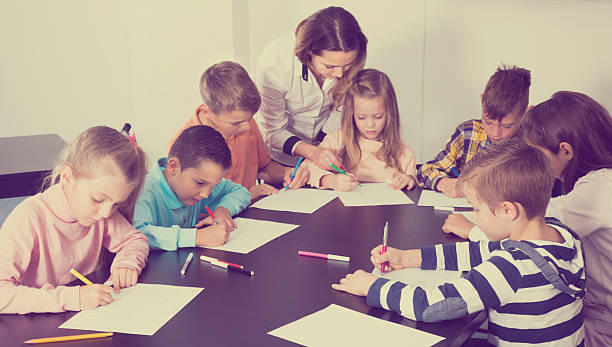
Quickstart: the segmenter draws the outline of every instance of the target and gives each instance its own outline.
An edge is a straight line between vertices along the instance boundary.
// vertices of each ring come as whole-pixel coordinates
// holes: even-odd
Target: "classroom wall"
[[[547,99],[557,90],[570,90],[586,93],[612,111],[612,47],[609,43],[612,32],[612,23],[609,19],[612,12],[612,1],[526,0],[465,0],[459,1],[425,0],[425,31],[423,132],[422,159],[430,160],[452,132],[456,124],[471,117],[479,117],[481,113],[480,96],[489,77],[493,74],[500,63],[517,65],[531,70],[532,82],[530,93],[530,103],[534,105]]]
[[[2,119],[0,136],[15,136],[48,133],[56,133],[69,142],[80,132],[93,125],[108,125],[120,129],[124,122],[131,122],[138,141],[149,155],[151,161],[164,154],[169,139],[194,111],[201,100],[198,87],[200,75],[208,65],[214,62],[233,58],[232,2],[216,1],[182,0],[177,2],[134,0],[127,1],[61,0],[48,1],[26,0],[0,1],[0,112]]]
[[[531,103],[536,104],[545,100],[558,90],[584,91],[612,111],[612,46],[607,44],[612,33],[612,23],[607,19],[612,12],[612,2],[600,0],[471,0],[451,1],[445,0],[381,1],[373,2],[369,0],[285,2],[267,0],[251,3],[249,11],[250,50],[249,59],[241,61],[253,74],[260,51],[273,39],[289,31],[293,31],[299,21],[321,8],[333,5],[342,6],[354,14],[369,40],[367,67],[380,69],[389,75],[395,87],[402,119],[402,138],[414,148],[418,163],[430,160],[439,151],[458,123],[481,115],[480,96],[488,79],[501,63],[522,66],[532,71]],[[269,13],[283,13],[277,21],[261,20],[270,17]]]
[[[479,94],[499,63],[520,65],[532,70],[531,104],[543,101],[555,91],[563,89],[585,92],[612,110],[612,69],[610,45],[612,2],[601,0],[461,0],[370,1],[364,0],[330,1],[234,0],[230,2],[186,0],[172,3],[159,1],[27,0],[5,0],[0,3],[0,91],[1,137],[55,132],[70,142],[81,130],[98,123],[119,127],[126,121],[132,122],[140,143],[153,159],[164,154],[167,141],[199,103],[198,80],[204,68],[220,60],[233,59],[244,65],[252,75],[261,50],[276,37],[294,30],[298,22],[315,11],[333,4],[344,7],[354,14],[369,39],[367,67],[380,69],[389,75],[395,86],[402,118],[402,136],[413,148],[419,162],[431,159],[460,121],[480,115]]]

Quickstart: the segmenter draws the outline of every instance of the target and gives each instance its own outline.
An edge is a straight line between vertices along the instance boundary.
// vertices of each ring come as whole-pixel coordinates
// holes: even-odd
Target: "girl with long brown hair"
[[[410,147],[402,143],[400,135],[399,112],[395,92],[391,82],[387,75],[375,69],[366,69],[358,72],[346,93],[342,114],[342,124],[341,129],[326,136],[320,146],[329,149],[340,158],[340,164],[350,175],[332,172],[332,167],[328,166],[329,170],[324,170],[309,160],[305,164],[310,173],[309,184],[315,187],[329,188],[341,191],[350,191],[360,182],[389,182],[393,189],[412,188],[416,182],[415,176],[416,172],[414,153]]]
[[[541,150],[550,161],[557,176],[563,183],[564,195],[551,199],[547,209],[547,216],[556,217],[576,232],[581,238],[584,249],[586,272],[586,293],[584,301],[585,346],[612,346],[612,257],[612,118],[605,108],[588,96],[577,92],[561,91],[554,94],[552,98],[537,105],[527,113],[521,124],[521,132],[528,143]]]

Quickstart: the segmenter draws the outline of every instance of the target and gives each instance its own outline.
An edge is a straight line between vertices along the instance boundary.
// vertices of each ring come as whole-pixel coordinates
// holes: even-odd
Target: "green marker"
[[[341,174],[348,175],[347,173],[337,167],[333,164],[330,164],[333,169],[337,171],[337,172]],[[358,181],[358,185],[361,186],[361,185]]]

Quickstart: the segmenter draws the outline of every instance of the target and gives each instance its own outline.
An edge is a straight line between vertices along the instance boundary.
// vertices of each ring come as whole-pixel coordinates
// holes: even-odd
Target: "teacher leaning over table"
[[[343,103],[343,96],[355,74],[365,65],[367,40],[353,15],[341,7],[329,7],[318,11],[299,23],[294,34],[287,34],[270,43],[261,53],[256,70],[256,83],[262,98],[262,105],[255,117],[258,122],[265,142],[273,160],[285,165],[294,166],[300,157],[308,158],[321,168],[328,169],[331,164],[341,165],[340,159],[331,151],[317,146],[327,133],[340,128],[340,115],[338,109]]]

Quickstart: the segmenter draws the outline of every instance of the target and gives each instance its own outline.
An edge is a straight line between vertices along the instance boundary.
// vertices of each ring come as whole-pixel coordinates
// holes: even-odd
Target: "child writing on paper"
[[[268,184],[257,184],[256,179],[261,179],[268,183],[288,185],[293,189],[301,187],[307,181],[306,170],[298,169],[292,181],[290,177],[293,167],[284,166],[272,160],[253,116],[259,109],[261,100],[258,90],[246,71],[240,64],[229,61],[224,61],[213,65],[206,69],[200,80],[200,91],[203,102],[196,110],[194,116],[190,118],[170,141],[168,147],[168,152],[178,136],[186,129],[195,125],[208,125],[221,133],[227,143],[231,153],[232,161],[231,166],[227,170],[224,177],[249,189],[253,199],[259,196],[269,195],[278,192],[276,188]]]
[[[209,126],[197,125],[184,130],[172,145],[168,157],[159,158],[156,166],[147,174],[143,190],[136,203],[134,225],[146,235],[152,248],[156,249],[173,250],[182,247],[209,246],[219,246],[225,243],[231,231],[235,229],[236,225],[231,216],[241,212],[250,202],[251,196],[248,190],[242,186],[224,178],[232,162],[230,151],[222,135]],[[215,220],[211,216],[201,219],[201,215],[206,214],[206,205],[212,210]]]
[[[352,174],[337,173],[329,162],[329,170],[320,169],[312,160],[304,163],[310,174],[309,184],[314,187],[329,188],[340,191],[351,191],[360,181],[371,182],[389,182],[393,189],[412,189],[416,182],[415,176],[416,172],[414,154],[411,148],[402,142],[400,135],[399,112],[394,89],[387,75],[375,69],[366,69],[358,72],[347,92],[342,111],[342,128],[326,136],[319,146],[327,148],[334,152],[341,160],[344,169]]]
[[[564,195],[551,199],[545,215],[557,218],[574,230],[582,239],[584,247],[585,261],[588,271],[586,280],[588,290],[584,298],[585,330],[585,342],[587,346],[597,346],[612,345],[612,274],[609,270],[612,266],[612,171],[612,118],[606,109],[586,95],[574,92],[562,91],[554,94],[552,98],[532,108],[525,116],[521,125],[522,136],[531,145],[541,150],[550,161],[557,177],[562,180]],[[468,221],[459,221],[450,225],[449,231],[470,239],[482,238],[481,232]]]
[[[89,309],[112,302],[113,288],[100,284],[81,286],[64,286],[76,278],[70,273],[71,267],[86,275],[96,269],[102,246],[116,254],[110,269],[115,293],[121,288],[135,285],[139,274],[145,265],[149,249],[146,237],[131,225],[135,202],[146,175],[146,157],[143,151],[117,130],[98,125],[83,132],[62,151],[60,163],[46,180],[46,190],[25,200],[12,211],[0,229],[0,313],[56,312]]]
[[[474,208],[474,218],[491,241],[465,242],[454,244],[443,244],[404,251],[390,247],[381,255],[382,245],[372,249],[372,263],[378,268],[383,263],[388,263],[393,270],[409,267],[428,269],[469,271],[465,277],[432,288],[423,288],[381,278],[360,270],[340,280],[333,288],[366,297],[369,305],[389,309],[410,319],[432,322],[458,318],[482,310],[488,311],[488,341],[495,345],[553,345],[576,346],[583,343],[584,336],[582,311],[585,277],[581,242],[570,229],[555,219],[544,218],[554,180],[552,169],[541,152],[518,139],[513,139],[477,154],[461,174],[458,185]]]
[[[424,188],[436,190],[452,198],[462,197],[456,186],[457,178],[464,166],[473,158],[475,154],[491,145],[514,136],[518,130],[520,121],[528,107],[530,80],[530,71],[517,67],[500,66],[490,78],[481,97],[482,113],[481,119],[472,119],[458,125],[455,131],[447,142],[444,148],[431,160],[421,166],[418,171],[417,178]]]

